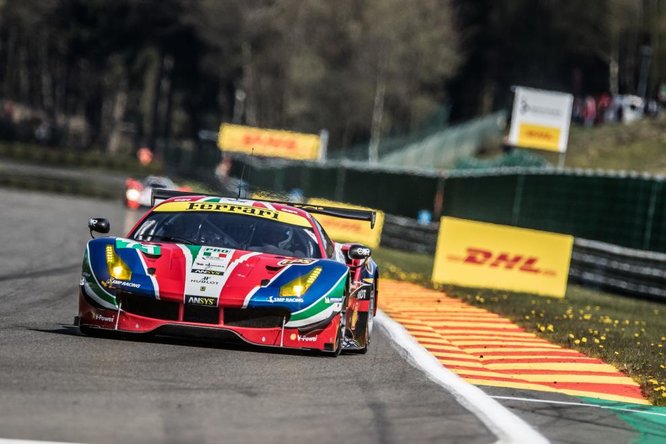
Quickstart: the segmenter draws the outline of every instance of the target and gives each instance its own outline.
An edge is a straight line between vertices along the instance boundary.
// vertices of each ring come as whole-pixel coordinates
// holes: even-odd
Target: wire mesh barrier
[[[326,164],[274,162],[254,159],[236,162],[234,174],[240,176],[244,162],[246,166],[245,176],[254,188],[286,193],[297,188],[305,195],[376,208],[392,215],[415,218],[421,209],[430,211],[436,218],[440,215],[567,234],[586,239],[591,239],[636,249],[666,252],[666,189],[663,178],[646,175],[586,170],[560,170],[549,168],[513,168],[477,171],[452,171],[444,173],[425,173],[407,169],[373,168],[356,164],[332,163]]]
[[[636,249],[666,252],[666,191],[663,178],[651,177],[646,175],[579,170],[563,171],[548,169],[540,169],[451,176],[447,177],[444,184],[444,215],[487,222],[569,234],[580,238],[591,239]]]
[[[429,169],[453,168],[459,160],[471,157],[482,147],[491,140],[497,140],[501,138],[502,132],[506,124],[507,114],[505,110],[464,124],[449,128],[418,141],[404,146],[400,149],[380,157],[382,165],[406,167]]]

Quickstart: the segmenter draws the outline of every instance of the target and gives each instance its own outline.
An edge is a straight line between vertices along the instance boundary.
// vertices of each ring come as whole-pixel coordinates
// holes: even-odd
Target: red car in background
[[[159,189],[183,191],[192,191],[191,187],[187,186],[179,186],[173,182],[170,178],[162,176],[148,176],[142,181],[137,179],[131,178],[126,179],[125,186],[124,202],[127,207],[133,209],[137,209],[141,207],[151,207],[152,190]]]

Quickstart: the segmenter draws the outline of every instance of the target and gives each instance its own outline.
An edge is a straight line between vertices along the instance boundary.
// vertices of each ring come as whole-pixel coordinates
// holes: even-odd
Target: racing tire
[[[360,335],[360,339],[362,339],[363,347],[357,350],[350,350],[350,352],[360,354],[365,354],[368,352],[374,321],[374,296],[370,300],[370,304],[369,311],[364,313],[359,313]]]
[[[345,326],[346,325],[345,318],[346,315],[344,311],[341,311],[340,315],[340,322],[337,335],[336,342],[336,348],[332,351],[323,351],[323,354],[329,357],[336,357],[340,355],[342,351],[344,338]]]

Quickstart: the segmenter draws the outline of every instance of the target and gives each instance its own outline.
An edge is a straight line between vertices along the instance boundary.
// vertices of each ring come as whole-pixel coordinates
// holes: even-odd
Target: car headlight
[[[114,247],[111,245],[106,245],[106,260],[109,273],[112,277],[119,280],[123,280],[127,281],[131,280],[132,273],[130,269],[122,260],[116,253]]]
[[[126,192],[126,196],[127,200],[132,201],[137,201],[140,199],[141,193],[140,191],[134,188],[128,188]]]
[[[315,267],[310,272],[291,281],[280,288],[280,297],[299,297],[303,295],[316,280],[320,274],[322,269],[321,267]]]

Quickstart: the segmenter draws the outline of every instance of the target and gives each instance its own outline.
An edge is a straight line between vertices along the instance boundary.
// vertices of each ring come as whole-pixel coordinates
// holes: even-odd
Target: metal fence
[[[584,170],[562,170],[551,168],[513,168],[478,171],[455,171],[443,173],[422,172],[401,168],[371,168],[366,165],[342,163],[322,165],[309,163],[275,163],[256,160],[247,161],[245,176],[254,187],[279,192],[287,192],[298,187],[307,196],[318,197],[372,207],[393,215],[415,218],[421,209],[431,210],[436,220],[441,215],[561,233],[636,249],[666,252],[666,189],[663,178],[631,173]],[[239,176],[244,162],[238,162],[234,174]]]

